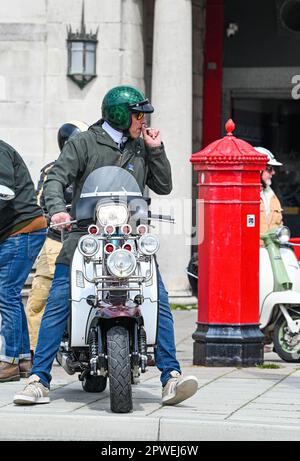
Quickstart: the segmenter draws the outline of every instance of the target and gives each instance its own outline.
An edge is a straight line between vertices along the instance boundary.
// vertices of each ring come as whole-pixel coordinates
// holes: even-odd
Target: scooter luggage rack
[[[125,287],[111,287],[101,288],[97,287],[97,292],[114,291],[125,291],[124,288]],[[141,292],[141,288],[138,287],[134,288],[129,287],[131,288],[126,288],[127,291],[136,291]]]
[[[96,235],[94,236],[99,240],[110,240],[108,239],[116,240],[136,240],[140,238],[142,236],[138,235],[136,236],[124,234],[115,236],[116,235],[108,234],[104,236]]]
[[[148,277],[142,276],[131,276],[127,278],[119,278],[115,276],[109,275],[107,275],[97,276],[93,278],[89,278],[86,272],[86,265],[84,265],[84,269],[83,274],[84,278],[90,283],[98,283],[106,281],[111,282],[116,282],[116,280],[121,281],[126,280],[126,283],[147,283],[153,276],[152,268],[151,267],[150,273]],[[116,289],[120,290],[120,289],[124,290],[124,287],[111,287],[110,286],[109,291],[112,290]],[[102,291],[108,291],[108,290],[107,286],[106,288],[98,288],[97,286],[97,290]],[[136,291],[140,289],[138,289],[130,288],[129,291]]]

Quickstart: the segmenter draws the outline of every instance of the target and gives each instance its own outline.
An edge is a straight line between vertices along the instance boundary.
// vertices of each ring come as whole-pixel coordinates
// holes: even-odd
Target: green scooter
[[[266,345],[273,342],[275,351],[284,360],[288,362],[300,362],[300,271],[299,264],[293,249],[293,245],[290,241],[290,230],[285,226],[277,229],[273,229],[259,237],[264,241],[264,247],[260,247],[260,327],[265,337]]]
[[[294,243],[290,243],[290,232],[288,228],[284,226],[260,235],[261,240],[265,243],[260,249],[260,328],[265,337],[265,344],[269,344],[273,343],[275,351],[284,361],[291,362],[300,362],[300,270],[298,261],[293,248]],[[197,297],[198,275],[198,255],[196,252],[191,259],[186,272],[187,272],[193,295]]]

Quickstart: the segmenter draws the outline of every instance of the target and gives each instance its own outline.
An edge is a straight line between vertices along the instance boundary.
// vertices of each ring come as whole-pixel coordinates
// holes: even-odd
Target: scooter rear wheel
[[[278,355],[282,359],[287,362],[296,363],[300,363],[300,334],[297,334],[295,345],[288,341],[288,334],[292,337],[292,333],[289,333],[287,322],[284,316],[282,314],[275,325],[273,335],[273,341],[275,350]],[[300,314],[290,313],[291,317],[295,320],[300,320]]]
[[[111,411],[117,413],[127,413],[131,411],[133,407],[132,402],[131,371],[130,353],[129,344],[129,333],[127,329],[122,326],[118,325],[108,330],[107,335],[107,349],[108,367],[109,375],[110,395]]]
[[[188,274],[188,278],[192,292],[192,295],[197,297],[198,293],[198,254],[194,254],[192,258],[190,260],[187,269]],[[194,278],[191,274],[190,276],[189,273],[193,274],[195,276]]]

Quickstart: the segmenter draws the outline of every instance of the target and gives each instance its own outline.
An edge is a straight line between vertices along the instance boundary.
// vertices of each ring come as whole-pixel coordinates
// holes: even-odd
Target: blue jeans
[[[38,341],[34,358],[32,373],[40,377],[42,384],[47,387],[50,387],[51,377],[51,367],[57,352],[59,348],[69,314],[70,302],[70,270],[69,266],[62,264],[57,264],[54,278],[45,310],[40,327]],[[168,300],[168,295],[163,284],[160,274],[159,275],[159,294],[160,298],[159,309],[158,343],[155,355],[158,369],[162,372],[161,377],[162,386],[169,380],[169,373],[173,370],[180,371],[180,367],[176,357],[176,353],[174,335],[173,320]]]
[[[166,384],[170,377],[170,372],[174,370],[180,372],[180,366],[176,358],[176,353],[173,317],[170,308],[168,296],[168,292],[167,292],[161,277],[159,270],[158,271],[159,304],[159,318],[158,325],[157,346],[155,349],[155,360],[157,368],[161,371],[161,382],[163,387]]]
[[[20,234],[6,239],[0,245],[0,361],[11,363],[18,363],[21,358],[30,358],[30,350],[28,330],[26,317],[22,300],[21,291],[37,256],[44,243],[46,236],[46,228],[38,231],[26,234]]]

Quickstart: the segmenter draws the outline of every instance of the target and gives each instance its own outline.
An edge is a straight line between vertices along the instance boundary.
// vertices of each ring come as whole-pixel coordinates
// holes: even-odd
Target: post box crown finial
[[[232,132],[235,130],[235,124],[233,120],[231,119],[230,119],[226,122],[225,127],[225,128],[227,132],[227,136],[233,136]]]
[[[195,169],[198,170],[203,169],[205,164],[205,169],[216,168],[217,164],[219,168],[227,167],[231,167],[231,165],[249,165],[253,165],[253,169],[257,169],[261,170],[264,169],[266,162],[266,156],[256,151],[251,144],[244,140],[236,137],[233,134],[236,125],[232,119],[228,119],[225,125],[227,135],[222,138],[212,142],[198,152],[192,155],[191,162],[195,165]]]

